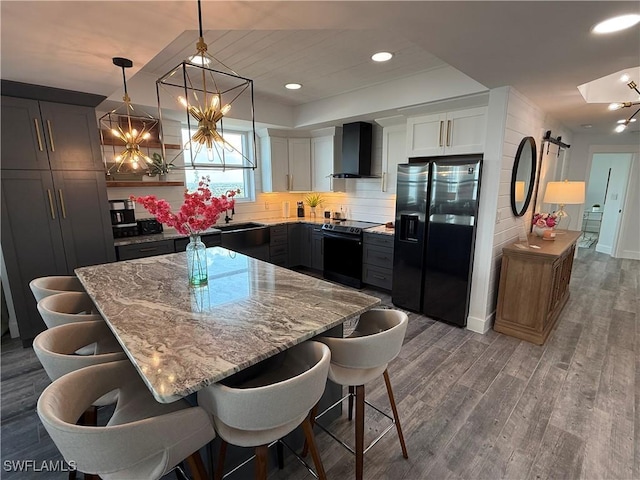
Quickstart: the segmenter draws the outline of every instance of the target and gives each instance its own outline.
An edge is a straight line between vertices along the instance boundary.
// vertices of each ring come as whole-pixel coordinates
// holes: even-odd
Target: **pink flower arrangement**
[[[240,191],[230,191],[225,195],[215,198],[209,188],[209,177],[202,177],[195,192],[184,191],[184,202],[177,213],[172,213],[170,204],[165,199],[158,199],[154,194],[138,198],[131,194],[130,199],[140,204],[160,222],[176,229],[178,233],[185,235],[192,235],[197,234],[215,225],[222,212],[232,210],[235,204],[234,196]]]
[[[542,228],[554,228],[558,222],[556,213],[535,213],[532,222],[533,226],[536,226]]]

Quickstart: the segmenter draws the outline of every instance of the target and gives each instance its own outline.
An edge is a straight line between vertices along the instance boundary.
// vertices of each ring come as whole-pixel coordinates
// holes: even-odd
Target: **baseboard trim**
[[[467,329],[472,331],[476,333],[484,334],[492,328],[495,313],[493,313],[485,319],[469,316],[467,320]]]
[[[595,250],[600,253],[604,253],[610,255],[611,255],[612,251],[612,250],[610,246],[602,246],[598,244],[597,243]]]

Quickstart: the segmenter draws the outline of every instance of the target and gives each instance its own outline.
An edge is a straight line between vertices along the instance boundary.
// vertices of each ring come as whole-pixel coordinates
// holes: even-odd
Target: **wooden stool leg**
[[[97,426],[97,407],[91,406],[82,414],[80,422],[81,425],[90,426]]]
[[[204,480],[209,478],[208,476],[201,457],[199,451],[196,451],[186,459],[188,465],[191,472],[192,478],[195,480]]]
[[[268,445],[262,445],[255,448],[256,457],[255,460],[255,480],[266,480],[268,471]]]
[[[319,480],[326,480],[326,474],[316,445],[315,440],[313,433],[311,422],[309,416],[303,421],[302,425],[305,436],[305,442],[309,447]]]
[[[281,441],[276,442],[277,459],[278,463],[278,467],[281,471],[284,467],[284,450]]]
[[[353,409],[353,405],[354,387],[349,385],[348,389],[349,393],[348,402],[348,420],[351,421],[352,419]]]
[[[220,448],[218,458],[218,466],[214,475],[215,480],[222,480],[223,476],[225,459],[227,447],[227,442],[221,439]]]
[[[310,412],[309,417],[308,416],[310,423],[312,430],[315,424],[315,419],[317,414],[318,406],[318,402],[312,409]],[[305,438],[305,440],[301,454],[301,457],[305,458],[309,452],[309,448],[307,440]]]
[[[407,459],[408,455],[403,435],[395,401],[388,373],[386,369],[383,374],[392,410],[395,422],[397,432],[400,442],[403,455],[404,458]]]
[[[355,386],[356,394],[356,403],[355,408],[356,412],[355,435],[356,444],[355,448],[356,454],[356,480],[363,480],[364,448],[364,420],[365,394],[364,385]]]

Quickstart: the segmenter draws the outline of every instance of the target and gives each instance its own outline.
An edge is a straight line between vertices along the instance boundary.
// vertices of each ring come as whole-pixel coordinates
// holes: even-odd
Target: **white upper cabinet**
[[[288,155],[289,169],[288,178],[290,191],[311,191],[311,153],[310,138],[288,138]]]
[[[337,185],[340,181],[336,182],[332,177],[336,163],[341,158],[341,143],[342,139],[340,127],[332,127],[312,132],[311,147],[312,190],[321,192],[340,191]]]
[[[311,191],[311,149],[310,138],[289,138],[274,136],[262,136],[261,141],[261,163],[263,192]]]
[[[409,118],[407,122],[406,149],[407,147],[407,157],[470,154],[484,152],[484,145],[486,130],[486,107],[473,108],[417,117]]]
[[[382,191],[395,194],[397,185],[397,168],[398,164],[407,162],[406,145],[406,132],[407,128],[405,124],[388,126],[383,128],[382,153]]]
[[[333,174],[334,146],[334,140],[333,136],[324,136],[320,137],[315,137],[311,139],[311,153],[312,175],[312,191],[326,192],[331,191],[331,175]]]

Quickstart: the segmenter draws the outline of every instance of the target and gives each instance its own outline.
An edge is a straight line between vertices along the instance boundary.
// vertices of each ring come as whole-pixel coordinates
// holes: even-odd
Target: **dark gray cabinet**
[[[115,261],[115,255],[103,173],[81,171],[3,170],[1,179],[2,193],[2,219],[1,240],[11,293],[22,340],[27,341],[45,328],[37,311],[35,302],[28,285],[31,280],[40,276],[72,274],[75,267]]]
[[[288,250],[289,266],[293,267],[300,266],[307,268],[312,268],[318,270],[323,270],[323,256],[324,252],[323,245],[323,237],[321,225],[298,223],[288,225]]]
[[[292,223],[287,225],[288,243],[288,261],[290,267],[300,266],[302,263],[302,249],[303,237],[305,233],[305,225],[298,223]]]
[[[280,266],[287,267],[289,266],[289,249],[288,230],[287,225],[276,225],[270,227],[270,263]]]
[[[221,233],[212,233],[208,234],[201,234],[201,240],[207,248],[221,245]],[[184,237],[175,240],[175,252],[181,252],[186,251],[186,247],[190,240],[188,237]],[[170,251],[166,253],[171,253]]]
[[[40,169],[67,170],[103,170],[95,110],[91,107],[63,104],[3,96],[2,101],[2,169]]]
[[[318,270],[323,270],[324,254],[323,233],[320,225],[312,225],[312,231],[311,258],[311,268]]]
[[[363,270],[362,275],[364,283],[376,286],[387,290],[391,290],[392,284],[394,236],[390,235],[383,235],[379,234],[365,233],[363,240]]]
[[[132,244],[120,246],[117,247],[117,259],[120,261],[136,259],[141,258],[172,253],[176,252],[174,240],[168,239],[170,240],[165,240]],[[186,243],[185,246],[182,250],[186,249]],[[186,241],[188,244],[188,239]]]
[[[3,96],[1,104],[2,112],[1,178],[2,214],[1,242],[10,290],[21,338],[28,345],[35,335],[45,328],[28,285],[32,279],[42,276],[72,274],[77,267],[114,261],[115,256],[104,172],[100,156],[99,140],[95,113],[92,107],[56,103],[32,99]]]

